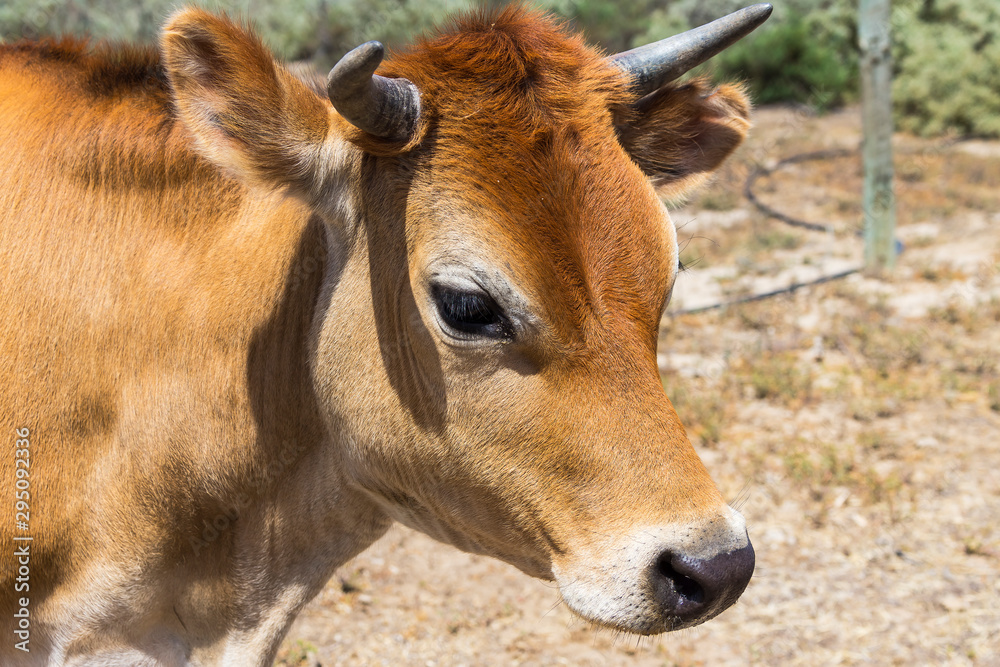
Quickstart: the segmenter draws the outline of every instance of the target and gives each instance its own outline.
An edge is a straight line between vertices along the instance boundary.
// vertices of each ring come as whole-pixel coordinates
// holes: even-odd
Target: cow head
[[[751,577],[754,559],[742,517],[725,503],[694,451],[661,385],[656,360],[658,325],[678,271],[677,233],[657,193],[678,197],[710,173],[741,142],[749,126],[747,100],[739,87],[668,82],[759,24],[771,9],[762,5],[691,34],[606,59],[548,18],[519,8],[469,20],[382,63],[381,46],[371,43],[348,55],[330,75],[327,101],[275,63],[260,42],[232,23],[191,9],[173,17],[162,43],[178,112],[203,155],[252,188],[285,188],[325,221],[329,250],[310,363],[331,436],[329,459],[338,499],[354,491],[374,500],[387,515],[462,549],[496,556],[535,576],[555,579],[568,606],[592,622],[645,635],[697,624],[733,604]]]

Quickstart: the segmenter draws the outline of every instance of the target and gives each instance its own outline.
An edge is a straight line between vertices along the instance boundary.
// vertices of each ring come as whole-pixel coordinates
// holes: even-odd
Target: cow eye
[[[431,290],[442,320],[452,331],[460,334],[464,337],[477,336],[499,339],[508,339],[512,337],[513,331],[510,322],[498,304],[488,295],[484,293],[434,285]]]

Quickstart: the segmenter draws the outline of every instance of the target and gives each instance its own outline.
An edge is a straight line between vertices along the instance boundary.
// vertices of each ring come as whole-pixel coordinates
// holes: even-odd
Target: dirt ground
[[[342,569],[295,624],[278,658],[285,665],[637,665],[1000,665],[1000,307],[1000,142],[941,142],[898,136],[897,147],[898,235],[906,247],[891,278],[853,276],[759,303],[664,319],[659,352],[664,385],[720,489],[745,514],[757,555],[757,572],[738,605],[701,627],[643,640],[592,628],[570,614],[552,584],[530,579],[503,563],[461,552],[399,527]],[[859,145],[860,123],[856,109],[818,118],[794,108],[758,110],[753,137],[714,183],[675,214],[687,267],[675,289],[674,312],[834,273],[860,264],[860,160],[854,156],[792,165],[756,182],[759,198],[793,216],[834,225],[833,233],[801,231],[763,217],[741,197],[742,184],[750,168],[801,152]]]

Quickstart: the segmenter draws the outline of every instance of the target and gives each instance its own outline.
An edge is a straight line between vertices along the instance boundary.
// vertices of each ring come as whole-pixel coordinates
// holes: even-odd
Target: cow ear
[[[724,85],[713,90],[705,80],[697,79],[682,85],[665,87],[640,100],[633,115],[619,127],[619,139],[626,150],[667,199],[680,199],[703,182],[742,142],[750,127],[750,104],[742,86]]]
[[[184,9],[173,15],[164,28],[161,40],[163,58],[178,115],[192,134],[202,155],[243,181],[274,187],[290,186],[308,189],[316,177],[320,151],[330,129],[332,108],[297,78],[275,62],[271,53],[251,31],[229,20],[195,9]]]

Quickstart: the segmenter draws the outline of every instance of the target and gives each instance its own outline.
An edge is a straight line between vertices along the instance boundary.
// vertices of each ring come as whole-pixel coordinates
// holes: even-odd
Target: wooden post
[[[863,146],[862,151],[864,174],[863,208],[864,214],[865,262],[868,272],[879,273],[893,268],[896,255],[895,230],[895,209],[893,189],[892,133],[893,129],[891,98],[890,0],[859,0],[859,43],[861,54],[861,88],[863,123]]]

